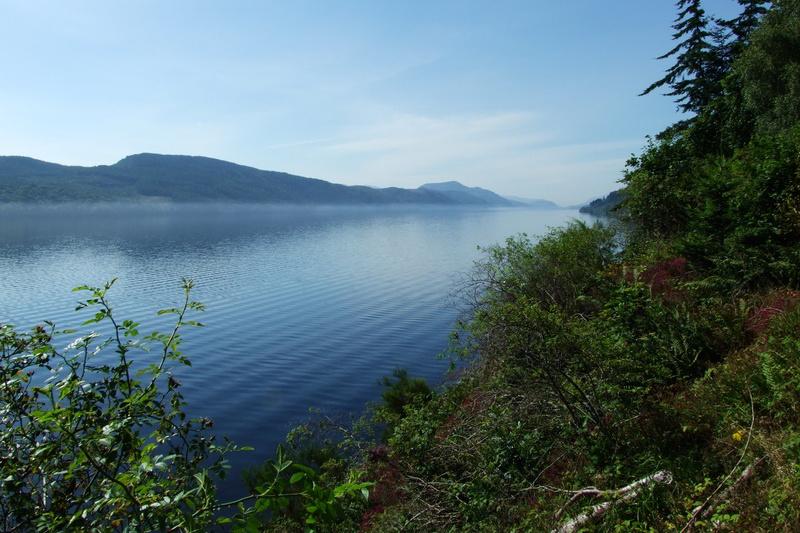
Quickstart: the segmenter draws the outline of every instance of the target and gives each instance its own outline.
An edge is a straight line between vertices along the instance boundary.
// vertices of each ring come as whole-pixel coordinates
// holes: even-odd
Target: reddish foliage
[[[458,417],[457,413],[452,413],[448,418],[441,427],[439,431],[436,435],[437,443],[440,443],[446,439],[451,433],[453,429],[462,423],[462,419]]]
[[[557,451],[552,451],[548,460],[550,461],[549,466],[540,473],[540,476],[543,482],[549,485],[558,485],[562,480],[565,474],[569,472],[569,466],[566,462],[561,460],[562,456]]]
[[[686,258],[676,257],[651,264],[641,272],[634,270],[627,270],[624,265],[618,266],[611,272],[612,276],[630,283],[637,281],[649,286],[651,296],[659,296],[665,300],[675,303],[684,302],[688,295],[687,291],[678,288],[678,283],[691,279],[694,273],[690,270]]]
[[[685,281],[691,277],[692,273],[688,268],[687,260],[679,257],[662,261],[649,266],[640,276],[640,280],[650,285],[650,290],[652,295],[661,295],[665,300],[672,301],[681,301],[685,299],[686,292],[676,288],[676,282]]]
[[[800,293],[792,290],[783,290],[771,294],[770,296],[762,305],[755,307],[749,311],[747,323],[745,329],[751,337],[755,337],[763,333],[769,324],[776,316],[784,314],[795,306],[800,302]]]
[[[688,272],[686,259],[678,257],[662,261],[649,266],[641,275],[641,279],[650,284],[655,292],[661,292],[668,288],[668,283],[676,279],[682,279],[686,277]]]
[[[398,503],[401,497],[399,488],[404,480],[402,474],[395,464],[390,461],[388,446],[379,446],[368,452],[368,459],[370,478],[375,480],[375,485],[371,488],[369,498],[370,507],[362,516],[360,531],[371,531],[371,524],[374,518],[382,513],[385,507]]]
[[[359,531],[362,532],[367,532],[371,530],[372,522],[376,516],[380,515],[384,510],[384,506],[381,504],[377,504],[377,505],[367,510],[362,516],[362,522]]]
[[[480,391],[474,391],[462,401],[458,409],[453,412],[441,426],[436,436],[437,442],[441,443],[444,440],[463,422],[463,418],[467,418],[484,410],[487,402],[486,395]]]

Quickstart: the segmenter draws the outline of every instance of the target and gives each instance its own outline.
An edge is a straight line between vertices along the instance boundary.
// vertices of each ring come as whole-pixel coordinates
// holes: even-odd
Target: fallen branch
[[[751,421],[747,439],[739,459],[732,469],[718,486],[706,500],[699,506],[695,508],[688,522],[680,532],[685,533],[692,530],[696,522],[706,509],[714,509],[710,505],[715,497],[720,492],[742,463],[748,451],[752,438],[755,421],[755,411],[752,393],[748,384],[747,390],[750,397],[751,409]],[[736,485],[740,481],[749,477],[752,470],[749,466],[739,477],[739,478],[731,487]],[[729,491],[727,489],[722,493],[726,496]]]
[[[660,471],[652,475],[645,477],[619,489],[602,491],[592,487],[576,491],[557,490],[574,495],[556,515],[556,519],[559,519],[566,509],[580,497],[586,495],[592,495],[613,498],[613,500],[596,505],[555,529],[552,533],[571,533],[578,530],[587,523],[601,516],[609,510],[615,503],[629,501],[638,496],[644,488],[657,483],[669,485],[673,482],[672,474],[668,471]]]
[[[752,476],[755,467],[760,461],[752,464],[745,468],[736,480],[727,487],[724,491],[720,493],[717,502],[725,502],[736,487],[741,483],[748,480]],[[717,507],[718,506],[712,503],[700,513],[700,518],[705,520],[712,516]]]

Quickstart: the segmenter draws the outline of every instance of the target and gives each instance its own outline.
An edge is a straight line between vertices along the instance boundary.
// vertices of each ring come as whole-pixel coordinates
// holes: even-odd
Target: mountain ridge
[[[521,206],[522,204],[501,196],[489,190],[478,187],[469,187],[464,185],[457,181],[448,181],[437,183],[429,183],[422,185],[419,189],[431,190],[448,194],[452,197],[471,197],[478,198],[492,205],[517,206]]]
[[[90,167],[61,165],[23,156],[0,156],[0,204],[18,203],[37,204],[116,202],[147,202],[155,200],[172,203],[205,202],[353,205],[390,204],[466,205],[479,206],[520,206],[524,204],[503,197],[485,189],[465,186],[457,182],[427,184],[415,189],[349,186],[283,172],[264,170],[204,156],[172,155],[141,153],[127,156],[112,165],[101,165]]]

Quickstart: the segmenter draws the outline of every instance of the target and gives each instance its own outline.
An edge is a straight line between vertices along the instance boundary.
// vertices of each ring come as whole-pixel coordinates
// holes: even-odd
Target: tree
[[[760,23],[763,17],[768,11],[767,5],[771,5],[773,2],[766,0],[737,0],[742,7],[742,12],[733,19],[716,21],[720,26],[729,30],[730,34],[727,46],[729,61],[731,63],[737,58],[750,42],[750,36],[753,31]]]
[[[186,312],[203,310],[203,305],[189,299],[192,282],[184,279],[185,298],[182,307],[159,312],[177,317],[169,334],[154,333],[141,338],[136,321],[117,321],[106,296],[114,281],[102,287],[78,287],[90,295],[77,309],[93,312],[85,324],[111,331],[107,338],[93,332],[79,337],[62,350],[55,348],[55,339],[72,332],[56,332],[53,325],[35,328],[31,334],[18,333],[10,324],[0,329],[0,478],[0,521],[5,531],[54,530],[116,531],[121,530],[164,530],[170,527],[196,529],[213,521],[214,500],[213,478],[223,476],[224,456],[233,446],[218,447],[206,433],[212,422],[206,419],[187,420],[183,410],[185,404],[169,365],[190,363],[180,352],[180,329],[202,324],[186,319]],[[147,341],[159,347],[153,352],[146,351]]]
[[[676,97],[679,109],[686,113],[698,113],[713,99],[722,93],[722,79],[724,75],[724,64],[717,52],[717,47],[714,41],[719,39],[719,33],[714,29],[709,27],[709,20],[701,6],[700,0],[679,0],[677,4],[679,14],[673,27],[676,31],[673,35],[673,39],[680,42],[671,50],[657,59],[665,59],[677,55],[675,64],[668,69],[664,77],[650,85],[640,95],[645,95],[660,87],[666,86],[672,89],[667,95]]]
[[[669,239],[676,235],[680,235],[685,229],[692,211],[699,201],[696,189],[696,184],[703,165],[694,155],[694,147],[690,140],[686,130],[670,128],[655,139],[649,139],[648,144],[640,155],[629,159],[622,182],[626,185],[623,207],[625,219],[633,223],[639,232],[648,238],[652,237]]]
[[[464,296],[467,302],[469,317],[464,325],[467,336],[454,338],[453,350],[462,353],[480,353],[483,360],[519,368],[526,378],[537,382],[543,395],[549,391],[551,404],[558,403],[577,427],[588,418],[599,427],[603,427],[604,419],[595,386],[593,372],[596,368],[597,354],[586,326],[588,318],[601,313],[601,301],[606,281],[603,273],[617,257],[616,229],[598,223],[590,226],[580,221],[574,221],[564,227],[551,230],[534,244],[525,235],[507,239],[505,246],[496,245],[486,249],[487,259],[476,263],[473,276],[464,282]]]
[[[406,407],[425,402],[430,400],[434,393],[423,378],[417,377],[409,377],[407,369],[401,368],[395,368],[391,378],[385,375],[378,383],[386,388],[381,394],[382,404],[377,409],[378,418],[384,421],[387,426],[381,438],[385,441],[391,437],[396,426],[406,416]]]
[[[756,131],[760,133],[772,133],[786,130],[800,121],[800,2],[796,0],[783,0],[775,5],[764,17],[762,24],[750,34],[751,43],[742,53],[734,68],[734,72],[741,80],[743,96],[743,106],[755,117]]]

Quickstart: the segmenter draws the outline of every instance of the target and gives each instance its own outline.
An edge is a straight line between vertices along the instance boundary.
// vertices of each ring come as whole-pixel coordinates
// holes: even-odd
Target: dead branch
[[[732,483],[719,495],[718,502],[722,502],[726,501],[735,488],[741,483],[747,480],[751,477],[758,462],[756,462],[745,468],[736,480]],[[709,518],[718,506],[719,505],[714,504],[709,506],[701,512],[701,516],[704,520]]]
[[[556,519],[559,519],[566,509],[580,497],[586,495],[592,495],[613,498],[613,500],[596,505],[555,529],[552,533],[571,533],[578,530],[587,523],[601,516],[609,510],[615,503],[628,501],[637,497],[644,488],[657,483],[669,485],[673,482],[672,474],[668,471],[660,471],[652,475],[645,477],[619,489],[601,491],[592,486],[576,491],[554,489],[558,492],[573,494],[573,496],[556,515]],[[555,490],[551,487],[541,487],[547,490]]]
[[[681,533],[690,532],[695,523],[707,507],[713,510],[709,505],[717,494],[720,492],[742,463],[748,451],[752,438],[753,431],[755,423],[755,413],[754,402],[749,384],[747,388],[750,397],[751,409],[751,422],[747,440],[739,459],[732,469],[707,499],[699,506],[695,508],[688,522],[681,531]],[[749,476],[750,468],[747,468],[732,486],[735,486],[738,481],[742,479],[745,473]],[[728,491],[727,489],[722,494],[727,495]]]

